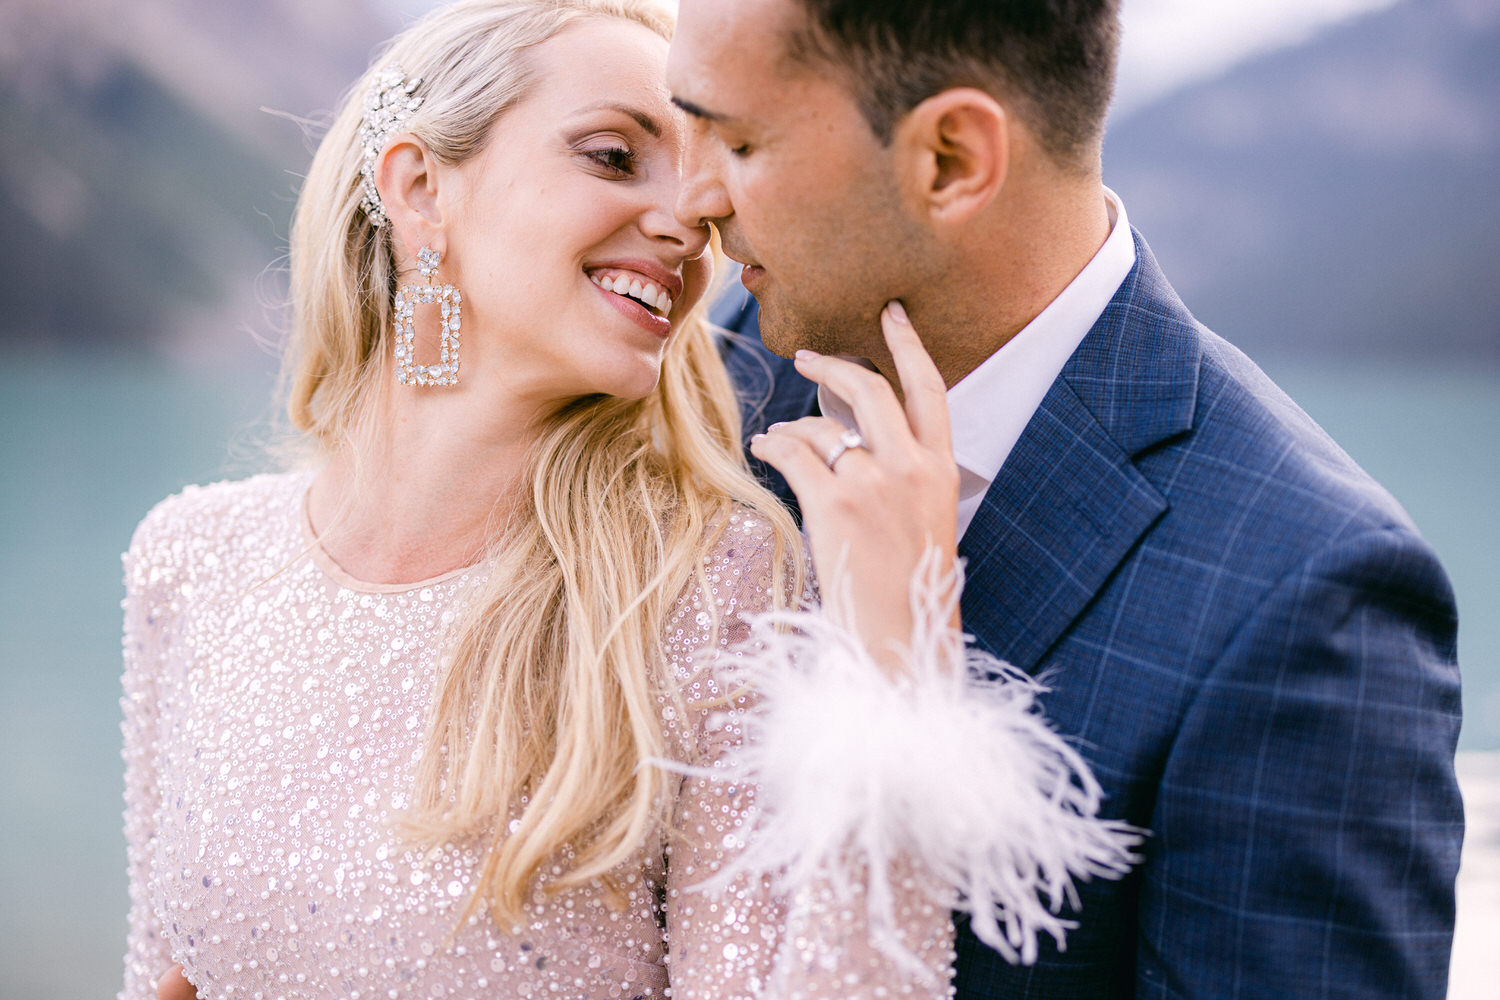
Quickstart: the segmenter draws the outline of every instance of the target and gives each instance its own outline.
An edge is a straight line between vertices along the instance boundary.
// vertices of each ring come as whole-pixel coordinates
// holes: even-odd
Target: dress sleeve
[[[747,656],[751,619],[770,608],[772,552],[768,542],[752,548],[741,541],[724,545],[706,567],[712,585],[686,601],[669,636],[669,649],[675,649],[689,724],[680,754],[687,759],[668,851],[667,919],[670,978],[674,1000],[747,1000],[772,997],[793,1000],[839,1000],[863,996],[947,997],[953,961],[951,912],[928,875],[910,857],[894,856],[875,879],[867,868],[851,880],[845,872],[807,879],[789,889],[778,873],[739,863],[754,835],[760,793],[755,782],[733,773],[733,762],[745,736],[745,721],[758,698],[736,682],[737,664]],[[861,896],[876,885],[890,892],[890,924],[876,928]],[[710,626],[717,610],[717,631]]]
[[[152,904],[151,872],[159,797],[157,773],[158,741],[158,681],[162,670],[167,632],[165,626],[170,610],[167,567],[153,563],[154,518],[149,517],[138,530],[124,559],[126,594],[124,603],[122,727],[125,770],[124,827],[126,837],[130,904],[123,987],[118,1000],[154,1000],[157,980],[173,964]]]
[[[731,619],[741,634],[725,636],[708,679],[696,679],[696,698],[733,698],[728,707],[707,720],[699,767],[689,769],[683,800],[686,832],[695,836],[678,877],[704,894],[678,893],[677,917],[694,917],[681,943],[701,974],[717,960],[720,979],[687,996],[730,995],[718,982],[770,982],[773,996],[847,997],[882,988],[890,995],[945,995],[951,969],[952,911],[966,913],[975,935],[1015,964],[1033,963],[1043,934],[1062,944],[1074,923],[1062,911],[1077,907],[1076,882],[1124,875],[1136,860],[1142,832],[1099,816],[1103,792],[1081,756],[1048,727],[1038,708],[1039,684],[969,645],[952,625],[962,588],[961,568],[942,575],[934,550],[911,582],[916,625],[900,673],[889,674],[863,649],[846,610],[804,606],[771,612],[745,598]],[[784,915],[738,903],[779,899]]]

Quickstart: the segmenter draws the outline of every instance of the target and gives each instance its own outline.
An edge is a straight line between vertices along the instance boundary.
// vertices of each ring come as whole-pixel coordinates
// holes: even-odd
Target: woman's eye
[[[614,174],[627,175],[634,172],[636,154],[632,150],[622,147],[611,147],[611,148],[589,151],[585,154]]]

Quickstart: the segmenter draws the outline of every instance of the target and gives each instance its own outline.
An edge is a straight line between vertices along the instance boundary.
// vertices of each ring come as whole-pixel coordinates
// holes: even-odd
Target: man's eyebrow
[[[601,110],[613,110],[626,115],[636,121],[639,126],[653,137],[658,138],[662,137],[662,127],[649,115],[641,110],[622,103],[602,102],[580,109],[576,114],[581,115]]]
[[[730,116],[720,113],[711,111],[683,98],[674,95],[671,102],[692,117],[712,122],[725,122],[730,120]]]

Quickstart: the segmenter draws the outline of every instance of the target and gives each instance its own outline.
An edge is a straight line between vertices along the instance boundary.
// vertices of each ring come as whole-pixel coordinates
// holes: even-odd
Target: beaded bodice
[[[791,940],[780,903],[759,883],[744,879],[711,895],[689,889],[724,863],[753,792],[701,777],[683,778],[676,803],[677,840],[654,834],[615,875],[616,893],[602,885],[550,894],[545,870],[521,926],[499,928],[482,906],[467,915],[484,843],[453,843],[423,854],[393,828],[410,792],[446,638],[483,566],[413,585],[369,586],[344,576],[317,548],[302,522],[305,476],[282,475],[192,489],[159,505],[140,526],[127,556],[125,744],[132,913],[123,998],[153,997],[156,978],[176,960],[206,997],[371,999],[503,997],[719,997],[767,995],[774,977],[797,996],[850,996],[890,975],[881,957],[861,946],[858,930],[818,913],[823,930]],[[706,581],[682,594],[663,640],[688,705],[716,695],[704,651],[726,656],[738,616],[767,607],[771,585],[765,528],[753,514],[741,511],[706,558]],[[733,710],[682,717],[663,704],[670,745],[704,751],[737,737]],[[907,912],[909,939],[935,970],[946,973],[950,929],[947,913]]]

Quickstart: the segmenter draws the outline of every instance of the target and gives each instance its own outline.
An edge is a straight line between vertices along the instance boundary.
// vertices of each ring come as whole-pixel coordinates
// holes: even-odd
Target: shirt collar
[[[1105,187],[1112,230],[1101,248],[1069,285],[1021,331],[949,390],[947,396],[952,424],[955,459],[961,467],[991,483],[1067,361],[1098,320],[1135,264],[1135,246],[1125,208],[1116,194]]]

